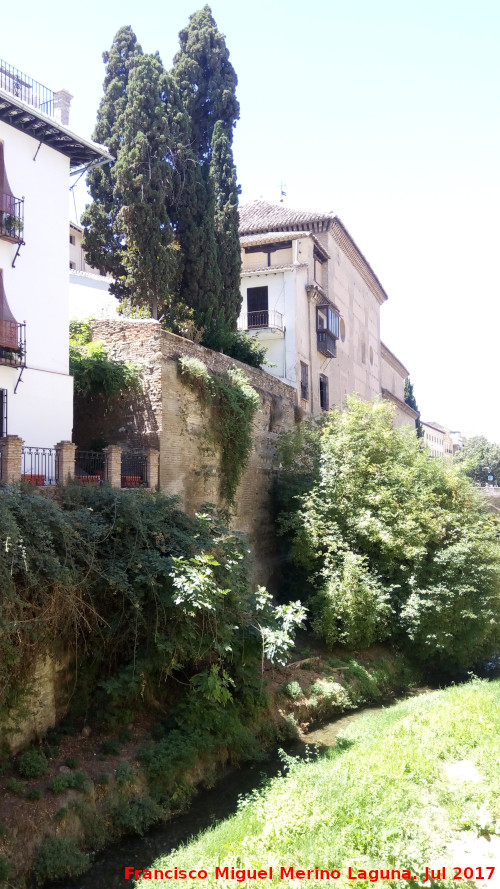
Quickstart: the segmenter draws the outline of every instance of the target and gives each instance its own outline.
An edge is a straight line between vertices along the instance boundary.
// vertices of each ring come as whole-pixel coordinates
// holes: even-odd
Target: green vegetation
[[[54,776],[49,784],[49,790],[55,795],[59,794],[68,789],[75,789],[84,792],[88,792],[90,787],[89,781],[82,772],[72,772],[74,773]]]
[[[466,835],[467,846],[479,832],[500,833],[500,765],[497,754],[497,740],[500,729],[500,682],[478,682],[424,695],[376,713],[369,713],[355,721],[336,747],[314,763],[284,759],[288,774],[271,781],[264,789],[241,801],[239,812],[175,852],[149,865],[153,869],[203,867],[212,875],[216,866],[256,869],[273,867],[273,882],[280,885],[280,866],[338,868],[342,874],[335,886],[353,886],[346,878],[349,864],[353,869],[410,868],[415,875],[422,876],[425,866],[437,861],[449,865],[446,880],[438,882],[443,888],[454,885],[452,864],[458,863],[451,848],[451,840],[460,842],[462,831],[474,830]],[[238,885],[263,889],[272,882],[270,880],[243,880]],[[182,887],[183,880],[155,881],[161,886]],[[379,878],[377,886],[393,887],[395,880]],[[300,879],[300,885],[308,888],[318,884],[314,879]],[[477,780],[467,780],[470,770],[477,770]],[[148,879],[138,884],[145,889]],[[421,880],[411,882],[419,887]]]
[[[300,685],[297,681],[291,681],[284,684],[283,689],[283,693],[287,696],[295,700],[303,695],[302,689]]]
[[[225,529],[211,511],[191,518],[180,511],[172,499],[152,492],[125,493],[105,486],[93,489],[75,484],[53,491],[50,498],[24,486],[7,488],[0,498],[0,710],[7,718],[29,681],[31,666],[48,651],[54,651],[54,638],[63,649],[75,651],[75,686],[71,700],[72,714],[118,728],[129,723],[137,712],[150,712],[152,700],[156,712],[170,711],[170,724],[189,735],[198,719],[218,736],[224,736],[225,722],[237,741],[238,732],[260,707],[262,656],[280,658],[291,643],[293,628],[303,614],[293,606],[273,608],[267,592],[250,590],[245,542]],[[196,739],[194,735],[188,749],[196,757]],[[32,768],[36,752],[23,755]],[[69,785],[80,773],[60,777]]]
[[[140,390],[140,379],[137,369],[129,363],[115,361],[109,358],[106,348],[102,342],[92,340],[90,321],[70,321],[70,372],[74,378],[74,387],[76,395],[81,396],[87,400],[98,399],[103,400],[107,403],[127,392],[136,392]]]
[[[428,669],[461,670],[498,651],[500,640],[500,554],[496,521],[486,511],[481,497],[453,465],[430,459],[410,428],[393,428],[391,408],[381,400],[367,403],[351,397],[346,411],[332,411],[327,420],[309,431],[304,448],[295,453],[289,444],[288,469],[281,473],[282,526],[291,541],[291,555],[309,584],[309,598],[314,630],[331,645],[340,643],[352,648],[366,648],[379,640],[401,647]]]
[[[17,768],[20,775],[25,778],[35,778],[43,776],[47,772],[48,764],[47,758],[42,750],[33,747],[29,748],[20,755],[17,762]]]
[[[116,160],[102,169],[89,171],[88,184],[93,201],[81,219],[85,227],[84,246],[91,264],[114,275],[110,290],[128,306],[159,319],[164,327],[257,365],[263,361],[262,350],[235,332],[241,301],[239,284],[241,260],[238,232],[238,186],[232,148],[233,130],[240,113],[235,93],[237,80],[225,42],[207,6],[195,13],[179,36],[180,46],[171,72],[165,71],[158,54],[144,54],[129,26],[119,30],[108,53],[104,54],[106,73],[94,138],[107,145]]]
[[[220,449],[221,458],[220,467],[220,495],[229,508],[233,505],[238,485],[243,471],[248,463],[252,446],[251,423],[260,403],[259,396],[244,373],[236,367],[232,367],[224,374],[211,374],[205,364],[198,359],[181,357],[179,363],[181,378],[197,392],[203,405],[210,410],[210,435]]]
[[[36,855],[34,871],[37,882],[41,884],[47,881],[77,878],[89,868],[89,858],[87,854],[81,851],[74,840],[57,837],[45,837]]]
[[[455,463],[460,466],[464,473],[477,484],[483,485],[500,483],[500,445],[489,441],[483,436],[476,436],[468,439],[463,448],[455,455]]]
[[[406,404],[418,413],[415,423],[416,433],[419,439],[423,438],[423,431],[420,419],[420,414],[414,393],[413,386],[409,377],[406,377],[404,385],[404,399]]]

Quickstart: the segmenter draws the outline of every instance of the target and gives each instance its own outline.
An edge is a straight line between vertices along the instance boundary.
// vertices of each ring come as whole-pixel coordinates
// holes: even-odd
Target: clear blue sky
[[[253,0],[250,4],[213,0],[212,11],[226,39],[239,80],[240,119],[235,136],[235,153],[244,202],[259,197],[278,203],[280,183],[285,182],[288,207],[333,210],[340,216],[387,290],[390,300],[382,309],[382,338],[410,370],[423,418],[500,441],[500,412],[497,395],[500,325],[499,280],[496,265],[500,230],[500,124],[498,115],[500,60],[500,5],[497,0],[413,0],[318,0],[314,3]],[[0,37],[0,57],[52,88],[66,87],[73,95],[71,126],[83,135],[90,135],[102,89],[103,67],[101,55],[120,26],[130,23],[145,51],[158,50],[168,67],[177,48],[177,35],[197,6],[193,0],[104,3],[91,0],[79,6],[57,0],[49,6],[27,0],[21,4],[3,4]]]

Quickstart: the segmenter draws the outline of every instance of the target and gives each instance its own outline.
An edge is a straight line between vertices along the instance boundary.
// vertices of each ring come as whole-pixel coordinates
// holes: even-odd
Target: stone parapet
[[[56,457],[56,481],[58,485],[63,485],[67,484],[68,480],[74,478],[75,464],[75,457],[76,445],[69,441],[61,441],[55,445]]]
[[[106,481],[114,488],[121,488],[121,465],[122,451],[121,447],[114,445],[109,445],[102,450],[106,456]]]
[[[2,481],[7,484],[11,484],[20,481],[22,472],[22,456],[23,440],[19,437],[15,435],[8,435],[0,439],[1,461],[1,473]]]

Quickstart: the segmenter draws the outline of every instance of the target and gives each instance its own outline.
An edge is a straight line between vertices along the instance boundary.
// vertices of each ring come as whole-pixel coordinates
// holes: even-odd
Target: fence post
[[[74,478],[75,466],[75,458],[76,444],[69,441],[61,441],[55,445],[56,457],[56,483],[59,485],[65,485],[69,479]]]
[[[147,470],[148,488],[152,489],[156,489],[159,484],[159,451],[155,449],[151,448],[146,451]]]
[[[107,469],[106,474],[106,479],[113,488],[121,488],[121,469],[122,447],[115,445],[109,445],[102,450],[106,456],[106,465]]]
[[[2,451],[2,481],[8,484],[15,483],[21,479],[22,471],[22,450],[24,442],[19,436],[13,435],[8,435],[0,439],[0,447]]]

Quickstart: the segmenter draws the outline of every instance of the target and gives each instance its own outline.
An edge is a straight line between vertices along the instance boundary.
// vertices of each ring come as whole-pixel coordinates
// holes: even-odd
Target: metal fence
[[[58,472],[56,450],[53,448],[24,446],[22,449],[22,477],[24,481],[31,485],[38,486],[49,486],[57,484]]]
[[[242,330],[246,330],[264,328],[271,328],[283,330],[283,317],[282,313],[272,310],[263,310],[244,313],[238,317],[238,329]]]
[[[38,109],[46,115],[53,116],[54,110],[54,92],[6,62],[0,59],[0,87],[26,103]]]
[[[101,484],[108,478],[107,459],[107,455],[102,452],[97,452],[81,450],[77,449],[75,453],[75,468],[74,475],[82,484]]]
[[[129,452],[123,452],[121,460],[121,488],[134,488],[148,485],[147,459],[144,454]]]
[[[0,319],[0,365],[4,365],[14,367],[26,367],[26,324],[13,321]]]
[[[23,242],[24,220],[24,199],[16,197],[10,194],[4,192],[0,192],[0,235],[16,242]]]

